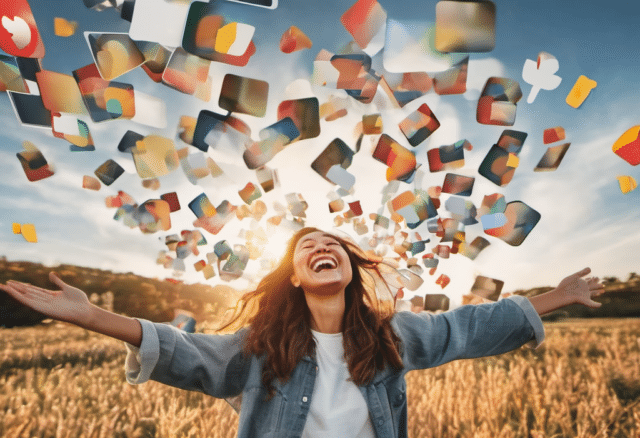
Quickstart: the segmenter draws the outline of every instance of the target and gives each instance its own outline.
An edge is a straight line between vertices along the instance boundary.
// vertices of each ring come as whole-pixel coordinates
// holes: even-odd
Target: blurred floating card
[[[209,101],[211,96],[211,78],[209,77],[210,61],[185,52],[182,48],[178,47],[173,53],[164,71],[162,78],[162,82],[183,93],[194,96],[204,101]]]
[[[398,143],[386,134],[382,134],[373,153],[373,158],[385,164],[389,167],[386,173],[386,177],[387,181],[398,180],[408,182],[412,179],[415,173],[417,163],[415,155],[410,151]]]
[[[196,321],[193,314],[185,310],[179,309],[175,309],[174,312],[175,317],[170,324],[175,327],[188,333],[194,333],[195,331]],[[196,268],[197,272],[201,270],[205,267]]]
[[[490,300],[493,301],[497,301],[504,285],[504,281],[499,280],[479,275],[476,278],[470,292],[471,293]]]
[[[136,146],[131,151],[138,175],[143,179],[150,178],[154,178],[165,175],[174,171],[179,167],[179,161],[178,154],[175,148],[172,140],[156,135],[150,135],[136,142]]]
[[[219,114],[206,110],[201,110],[198,117],[192,136],[192,141],[189,143],[204,152],[208,151],[210,143],[214,145],[226,138],[240,146],[244,146],[251,142],[251,131],[248,125],[233,116]],[[181,135],[182,140],[187,140]]]
[[[52,113],[52,130],[54,137],[64,139],[71,143],[70,148],[71,151],[93,151],[95,148],[91,134],[87,123],[70,114],[66,114]]]
[[[54,171],[52,166],[48,164],[45,158],[35,145],[27,141],[26,140],[23,144],[24,151],[16,154],[29,181],[33,182],[47,178],[53,175]]]
[[[612,147],[613,152],[633,166],[640,164],[640,126],[634,126],[628,130],[618,138]]]
[[[477,213],[475,205],[470,200],[466,200],[462,198],[451,196],[445,202],[445,209],[452,213],[452,217],[465,225],[472,225],[478,223],[475,218]]]
[[[422,20],[398,20],[389,18],[387,22],[383,58],[384,69],[392,73],[423,72],[435,73],[446,71],[466,57],[466,54],[451,54],[438,51],[435,47],[435,37],[436,27],[435,23]]]
[[[155,42],[168,47],[177,47],[181,45],[183,33],[191,1],[192,0],[168,1],[146,0],[136,0],[131,19],[131,24],[129,30],[129,35],[133,40]]]
[[[618,176],[617,178],[619,183],[620,189],[623,194],[626,194],[636,189],[637,187],[637,183],[635,179],[631,176]]]
[[[341,17],[340,21],[348,32],[352,35],[353,39],[364,52],[372,56],[379,52],[384,45],[385,32],[386,28],[387,13],[376,0],[357,0]]]
[[[543,143],[548,144],[563,140],[565,139],[565,131],[563,127],[557,125],[557,127],[545,129],[543,135]]]
[[[192,200],[188,205],[197,218],[211,217],[217,214],[216,209],[210,201],[206,195],[207,194],[202,193]]]
[[[451,145],[447,145],[427,151],[427,155],[429,166],[431,172],[436,172],[444,170],[451,170],[465,166],[464,165],[464,149],[471,150],[472,146],[465,138]]]
[[[340,186],[342,190],[347,192],[351,190],[356,181],[355,176],[348,172],[338,164],[333,164],[335,165],[331,166],[326,175],[326,179],[331,182]]]
[[[490,242],[486,239],[478,235],[469,245],[465,242],[461,244],[459,249],[459,253],[472,260],[474,260],[478,256],[480,252],[490,245]]]
[[[556,88],[560,85],[562,79],[558,76],[554,74],[559,70],[559,62],[553,55],[541,51],[538,55],[537,62],[529,59],[525,60],[522,72],[523,80],[533,86],[527,99],[527,103],[533,103],[538,93],[541,89],[546,90],[552,90]]]
[[[13,223],[12,226],[14,234],[21,234],[27,242],[32,243],[37,243],[37,235],[35,227],[33,224],[23,224]]]
[[[50,111],[45,107],[41,96],[39,95],[20,93],[9,91],[8,94],[12,105],[20,123],[27,126],[51,128],[52,115]]]
[[[233,23],[227,23],[232,26],[225,30],[225,17],[216,13],[220,3],[196,2],[191,3],[181,43],[182,48],[187,52],[203,59],[238,66],[246,66],[250,58],[256,51],[255,44],[251,40],[253,33],[244,32],[244,38],[238,40],[233,52],[239,55],[221,52],[225,47],[233,45],[234,40],[226,36],[235,36],[235,32],[228,33],[233,30]],[[247,30],[253,26],[241,25]],[[238,51],[240,47],[246,48],[244,51]]]
[[[9,55],[25,58],[43,58],[45,54],[45,48],[33,14],[27,0],[12,0],[0,2],[0,17],[2,17],[0,23],[0,48]]]
[[[225,224],[232,220],[236,216],[235,213],[237,207],[224,200],[215,210],[215,214],[212,216],[204,216],[199,218],[193,222],[193,225],[204,229],[212,234],[217,234],[221,231]]]
[[[528,133],[518,131],[508,130],[504,130],[499,139],[497,144],[493,145],[482,162],[479,167],[478,173],[501,187],[506,186],[512,179],[519,162],[518,157]]]
[[[115,8],[115,4],[110,0],[83,0],[84,5],[88,8],[93,10],[97,12],[100,12],[106,9],[111,8]]]
[[[0,55],[0,92],[5,91],[14,91],[22,93],[29,93],[28,87],[19,69],[15,58],[10,56]]]
[[[73,35],[78,27],[78,23],[74,21],[69,21],[63,18],[59,17],[54,17],[54,32],[56,36],[65,37],[69,37]]]
[[[79,114],[87,114],[87,110],[83,102],[83,98],[77,83],[72,76],[45,70],[36,73],[36,78],[44,106],[50,111]]]
[[[287,117],[260,131],[260,141],[251,143],[246,145],[246,149],[243,153],[243,158],[247,168],[252,169],[256,169],[263,166],[268,162],[287,145],[299,136],[299,132],[291,118]],[[236,154],[231,159],[235,162]]]
[[[94,173],[105,185],[109,186],[119,177],[124,173],[124,169],[113,160],[109,159],[96,169]]]
[[[253,201],[261,197],[262,194],[258,186],[255,186],[252,182],[248,182],[245,187],[238,192],[243,201],[247,204],[251,205]]]
[[[515,123],[516,111],[516,104],[522,98],[522,93],[518,82],[507,78],[491,77],[487,80],[478,102],[476,119],[477,118],[478,123],[492,125],[502,125],[511,126]]]
[[[440,123],[427,104],[422,104],[417,110],[410,114],[403,120],[400,122],[399,127],[411,145],[415,147],[427,138],[440,127]]]
[[[573,87],[570,91],[566,98],[566,103],[570,106],[574,108],[579,108],[589,95],[592,89],[593,89],[597,86],[597,82],[588,78],[582,74],[577,80]]]
[[[553,171],[557,169],[565,155],[571,143],[566,143],[561,145],[550,147],[547,150],[534,169],[535,172],[546,171]]]
[[[281,120],[286,118],[290,118],[298,129],[299,133],[298,141],[301,140],[318,137],[320,133],[319,101],[316,97],[293,100],[289,100],[283,101],[279,104],[277,118]]]
[[[540,214],[526,204],[520,201],[514,201],[507,204],[504,213],[506,220],[504,225],[489,229],[485,229],[485,233],[499,238],[504,241],[513,246],[519,246],[529,234],[541,218]],[[481,219],[484,227],[484,215]]]
[[[274,189],[276,185],[279,185],[277,175],[277,171],[264,166],[256,169],[256,175],[261,186],[265,193],[270,191]]]
[[[415,193],[408,191],[403,192],[392,200],[388,202],[388,208],[391,213],[396,213],[400,215],[405,219],[408,228],[413,229],[417,228],[422,222],[437,215],[437,212],[430,197],[423,190],[416,190]]]
[[[320,105],[319,112],[319,116],[327,121],[327,122],[335,120],[339,118],[347,115],[347,109],[349,105],[347,98],[338,98],[332,95],[328,97],[328,101]]]
[[[451,1],[441,0],[436,5],[436,16],[435,49],[441,52],[487,52],[492,51],[495,45],[495,33],[496,7],[492,1]]]
[[[162,82],[162,76],[172,54],[172,51],[159,44],[142,41],[136,41],[135,43],[142,54],[145,60],[141,67],[153,81],[158,83]]]
[[[176,192],[172,192],[164,194],[163,193],[160,198],[169,204],[170,212],[172,212],[179,211],[181,208],[178,197]]]
[[[142,135],[130,130],[128,130],[123,136],[118,144],[117,149],[121,152],[132,152],[136,147],[136,143],[145,139],[146,138]]]
[[[258,117],[265,117],[269,87],[268,82],[244,77],[231,74],[226,74],[223,81],[220,97],[218,103],[220,107],[229,111],[252,115]]]
[[[429,253],[422,256],[423,263],[426,268],[435,269],[438,265],[439,259],[434,257],[434,254],[430,253]]]
[[[312,47],[312,43],[308,36],[297,27],[296,26],[292,26],[284,32],[281,38],[280,43],[280,50],[284,53],[291,53],[293,52],[311,48]]]
[[[441,274],[438,278],[435,283],[440,286],[443,290],[450,282],[450,277],[444,274]]]
[[[381,114],[374,114],[370,115],[363,115],[362,122],[363,134],[370,135],[382,134],[383,124]]]
[[[451,174],[453,173],[446,173],[444,181],[442,188],[442,193],[446,193],[451,194],[462,196],[469,196],[471,195],[475,179],[474,177],[469,177],[461,175]]]
[[[284,195],[288,205],[287,209],[291,214],[292,216],[305,218],[306,216],[305,211],[308,207],[308,203],[304,199],[302,195],[298,193],[291,193]]]
[[[77,83],[92,120],[95,122],[124,118],[129,120],[135,116],[135,103],[133,85],[107,81],[101,77],[95,64],[90,64],[82,68],[74,71],[73,75]]]
[[[278,5],[278,0],[225,0],[227,1],[260,7],[265,8],[271,9],[275,9]]]
[[[424,310],[430,312],[445,311],[449,311],[450,302],[449,298],[443,294],[426,294],[424,298]]]
[[[141,92],[134,89],[135,115],[130,121],[161,129],[166,128],[166,124],[167,114],[166,105],[164,100]]]
[[[380,78],[371,70],[371,57],[365,54],[347,54],[345,55],[333,55],[330,60],[331,64],[338,72],[338,77],[335,86],[338,89],[344,89],[348,95],[360,102],[365,103],[370,103],[375,95],[377,90]]]
[[[469,57],[466,56],[443,72],[433,73],[433,81],[434,91],[439,95],[464,94],[467,89],[467,81]]]
[[[216,52],[234,56],[241,56],[247,51],[255,30],[253,26],[242,23],[233,22],[225,25],[218,29],[214,49]]]
[[[82,187],[86,189],[94,190],[95,191],[100,190],[101,186],[101,184],[99,180],[93,177],[86,175],[83,178]]]
[[[354,153],[340,138],[335,138],[311,164],[311,168],[328,181],[335,184],[336,183],[327,176],[332,166],[337,165],[346,170],[351,164]]]
[[[116,78],[124,74],[143,64],[145,60],[143,55],[138,48],[135,42],[130,38],[128,34],[120,33],[97,33],[85,32],[86,37],[96,65],[102,78],[108,81]]]
[[[403,286],[405,288],[410,291],[414,291],[418,290],[420,286],[425,282],[420,276],[408,269],[399,269],[398,272],[400,275],[399,279]]]

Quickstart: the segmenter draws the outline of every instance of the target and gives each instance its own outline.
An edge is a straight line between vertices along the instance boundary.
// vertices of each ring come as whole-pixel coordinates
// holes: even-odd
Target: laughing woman
[[[91,304],[84,292],[66,284],[52,273],[50,279],[62,289],[53,291],[11,281],[0,287],[22,303],[52,318],[68,322],[125,341],[128,352],[125,365],[127,381],[135,385],[154,380],[183,389],[202,392],[217,398],[242,396],[238,432],[240,438],[284,437],[325,438],[398,438],[407,436],[407,408],[405,374],[412,370],[434,367],[456,359],[480,357],[505,353],[528,343],[535,347],[544,340],[544,330],[539,315],[575,302],[594,308],[600,305],[591,299],[604,291],[598,278],[582,279],[591,271],[587,268],[567,277],[552,291],[530,298],[512,296],[496,303],[464,306],[441,314],[394,312],[391,306],[382,306],[375,289],[384,286],[378,262],[370,260],[354,243],[314,228],[304,228],[294,235],[280,264],[260,282],[256,290],[245,294],[240,300],[231,319],[223,329],[235,331],[231,334],[188,334],[169,325],[110,313]]]

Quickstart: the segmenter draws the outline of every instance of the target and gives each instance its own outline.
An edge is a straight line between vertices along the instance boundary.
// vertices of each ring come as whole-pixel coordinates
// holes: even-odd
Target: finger
[[[0,284],[0,290],[3,290],[12,296],[14,296],[17,294],[23,295],[23,292],[14,288],[10,285],[9,284],[5,285]]]
[[[56,295],[61,291],[54,291],[46,289],[27,283],[18,282],[11,280],[8,283],[8,284],[24,293],[37,293],[44,296],[49,296]]]
[[[63,288],[67,285],[59,278],[55,272],[51,271],[49,274],[49,279],[55,284],[61,288]]]
[[[585,268],[571,275],[570,277],[579,278],[589,274],[591,271],[592,270],[588,267]]]

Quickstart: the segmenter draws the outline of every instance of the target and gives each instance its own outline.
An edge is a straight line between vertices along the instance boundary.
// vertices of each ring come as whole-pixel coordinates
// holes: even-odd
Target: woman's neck
[[[309,292],[305,292],[306,301],[311,313],[311,329],[323,333],[341,333],[343,330],[343,320],[345,308],[344,290],[339,293],[327,296],[315,294]]]

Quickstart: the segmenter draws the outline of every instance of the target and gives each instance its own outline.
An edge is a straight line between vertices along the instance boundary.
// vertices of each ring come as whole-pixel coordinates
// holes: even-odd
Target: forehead
[[[300,247],[302,245],[307,242],[327,241],[329,240],[338,242],[336,238],[330,234],[320,231],[316,231],[303,236],[297,243],[296,247]]]

